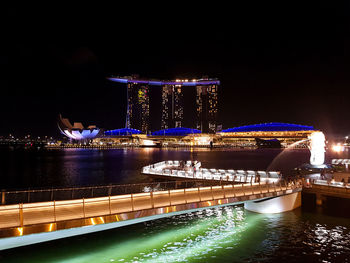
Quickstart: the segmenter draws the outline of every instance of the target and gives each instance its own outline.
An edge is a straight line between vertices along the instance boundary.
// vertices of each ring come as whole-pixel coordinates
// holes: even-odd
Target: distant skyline
[[[3,36],[3,47],[0,52],[1,78],[0,135],[14,134],[21,135],[25,134],[59,136],[56,120],[59,113],[73,121],[94,124],[107,130],[125,127],[126,104],[126,86],[111,82],[106,78],[113,74],[123,76],[138,73],[140,77],[162,79],[200,78],[205,75],[211,78],[217,78],[221,81],[218,100],[219,118],[218,123],[227,128],[244,125],[271,122],[280,122],[311,125],[328,133],[341,136],[350,134],[350,43],[349,2],[338,2],[302,3],[286,3],[278,6],[265,4],[253,7],[247,3],[232,7],[205,5],[193,8],[181,5],[159,12],[152,6],[72,6],[48,7],[19,6],[6,10],[5,22],[8,26]]]

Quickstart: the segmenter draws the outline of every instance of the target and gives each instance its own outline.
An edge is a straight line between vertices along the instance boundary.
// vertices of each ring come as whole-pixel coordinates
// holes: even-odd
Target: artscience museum
[[[58,126],[61,133],[71,139],[80,141],[83,140],[90,140],[95,138],[99,135],[101,134],[101,129],[98,128],[94,125],[90,125],[85,128],[81,122],[75,122],[74,121],[73,126],[67,118],[63,118],[60,114],[58,120]]]

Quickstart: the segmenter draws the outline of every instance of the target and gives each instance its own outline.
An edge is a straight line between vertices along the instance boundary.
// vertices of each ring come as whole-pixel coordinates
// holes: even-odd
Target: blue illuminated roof
[[[231,128],[220,131],[223,132],[245,132],[264,131],[300,131],[315,130],[313,126],[309,126],[285,123],[271,122],[272,123],[267,123],[250,125]]]
[[[140,134],[141,132],[140,130],[128,128],[124,128],[120,129],[117,129],[105,131],[104,135],[105,134],[107,136],[125,136],[135,134]]]
[[[153,132],[152,135],[157,136],[184,136],[190,134],[196,134],[201,133],[201,131],[196,129],[187,128],[181,127],[177,127],[179,128],[173,128],[165,129]]]

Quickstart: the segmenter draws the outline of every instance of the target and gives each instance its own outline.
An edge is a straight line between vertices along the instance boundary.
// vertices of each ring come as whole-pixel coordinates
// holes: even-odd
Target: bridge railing
[[[16,191],[4,191],[0,192],[1,196],[1,205],[6,205],[22,203],[30,203],[51,201],[68,200],[100,197],[114,195],[137,193],[184,188],[198,187],[203,186],[228,184],[229,182],[222,181],[212,182],[214,181],[192,180],[187,180],[184,178],[184,180],[160,182],[130,184],[124,184],[97,186],[77,187],[42,189],[35,189]]]
[[[10,205],[4,205],[0,206],[0,229],[18,227],[19,235],[24,231],[21,227],[38,224],[45,224],[76,219],[87,219],[91,221],[91,224],[105,223],[103,216],[115,214],[118,220],[118,214],[157,208],[164,208],[175,205],[209,201],[207,205],[211,206],[210,201],[221,199],[244,197],[250,195],[292,190],[301,186],[298,182],[280,182],[277,184],[269,184],[263,183],[216,185],[167,190],[157,190],[148,192],[117,195],[111,195],[100,197],[69,200],[54,201],[31,203],[22,203]]]
[[[331,163],[333,164],[331,165],[350,165],[350,159],[332,159]]]
[[[317,180],[305,181],[304,186],[308,188],[311,188],[315,186],[321,186],[337,189],[335,188],[342,189],[350,189],[350,184],[348,183],[335,181],[323,180],[315,179]]]
[[[219,180],[231,182],[259,182],[277,183],[281,177],[280,172],[274,171],[263,171],[241,170],[234,170],[214,169],[200,168],[201,163],[196,161],[187,161],[185,162],[168,160],[143,167],[142,173],[147,174],[180,178],[196,179],[201,180]]]

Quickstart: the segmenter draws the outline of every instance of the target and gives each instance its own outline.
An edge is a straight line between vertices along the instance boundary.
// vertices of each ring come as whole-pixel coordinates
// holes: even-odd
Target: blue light
[[[121,129],[117,129],[105,131],[104,135],[105,134],[107,136],[128,136],[134,134],[141,134],[141,131],[136,129],[127,128],[123,128]]]
[[[231,128],[220,131],[223,132],[247,132],[266,131],[300,131],[315,130],[313,126],[309,126],[293,124],[274,122],[270,122],[272,123],[267,123],[250,125]]]
[[[148,80],[132,79],[116,77],[111,77],[107,79],[115,82],[124,83],[131,83],[146,84],[159,86],[168,85],[177,85],[188,86],[207,85],[220,85],[220,81],[215,79],[209,80],[205,80],[187,81],[172,81],[152,80]]]
[[[181,127],[177,127],[179,128],[173,128],[165,129],[153,132],[152,135],[155,136],[185,136],[189,134],[196,134],[201,133],[201,131],[196,129],[187,128]]]
[[[128,79],[118,78],[110,78],[108,79],[115,82],[124,83],[128,83]]]

